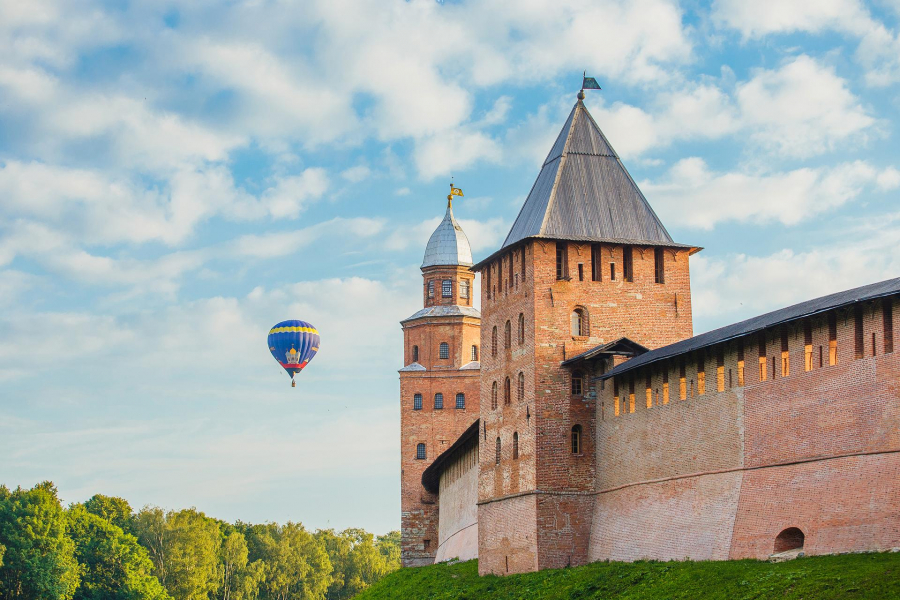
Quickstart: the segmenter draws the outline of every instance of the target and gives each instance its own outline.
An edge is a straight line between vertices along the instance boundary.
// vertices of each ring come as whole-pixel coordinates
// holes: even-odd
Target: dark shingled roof
[[[449,448],[436,458],[432,464],[423,472],[421,480],[424,488],[431,493],[438,493],[440,475],[446,463],[451,461],[455,452],[473,438],[478,436],[480,419],[476,419],[470,426]]]
[[[500,250],[475,265],[476,270],[499,253],[527,239],[538,238],[676,247],[696,250],[695,247],[674,242],[581,100],[578,100],[542,166],[541,170],[518,216]]]
[[[623,337],[608,343],[599,345],[566,360],[561,363],[562,366],[568,366],[584,360],[591,360],[599,356],[618,355],[639,355],[648,352],[649,349],[633,341],[626,337]]]
[[[900,277],[817,298],[755,317],[683,340],[651,351],[631,359],[600,376],[599,379],[607,379],[650,364],[741,337],[788,322],[844,307],[863,301],[871,300],[900,293]]]

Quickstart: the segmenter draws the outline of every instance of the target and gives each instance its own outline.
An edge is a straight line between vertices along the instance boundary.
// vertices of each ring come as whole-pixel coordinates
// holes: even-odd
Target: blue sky
[[[69,502],[100,492],[124,496],[135,506],[195,507],[228,521],[300,520],[312,528],[361,526],[380,533],[399,526],[399,390],[402,338],[398,321],[420,308],[419,266],[427,237],[442,216],[450,175],[466,194],[455,209],[479,259],[501,244],[575,98],[583,69],[599,79],[604,91],[589,93],[587,105],[675,239],[706,248],[691,260],[696,333],[797,301],[900,275],[900,157],[897,128],[900,103],[900,2],[841,0],[610,1],[538,0],[459,2],[330,0],[217,2],[0,1],[0,483],[29,486],[51,478]],[[295,388],[266,350],[268,327],[288,317],[309,320],[322,331],[322,348]]]

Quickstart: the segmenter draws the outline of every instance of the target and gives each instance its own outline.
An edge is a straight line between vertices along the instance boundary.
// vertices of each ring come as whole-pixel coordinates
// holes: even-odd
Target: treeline
[[[272,524],[228,523],[208,517],[195,509],[172,511],[147,506],[135,514],[125,499],[98,495],[83,503],[63,508],[54,485],[47,481],[29,490],[0,487],[0,600],[343,600],[351,597],[400,566],[399,531],[376,537],[360,529],[307,531],[300,523]]]

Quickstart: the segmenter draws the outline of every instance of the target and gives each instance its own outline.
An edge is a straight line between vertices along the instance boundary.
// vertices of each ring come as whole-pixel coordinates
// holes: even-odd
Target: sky
[[[400,527],[399,380],[403,349],[399,321],[421,308],[421,260],[428,237],[443,215],[450,177],[466,194],[453,205],[478,260],[500,247],[576,97],[584,70],[604,88],[588,92],[587,106],[675,240],[705,248],[691,259],[695,334],[829,292],[900,276],[900,0],[800,0],[475,0],[313,0],[177,1],[0,0],[0,484],[26,486],[52,479],[66,502],[83,501],[96,493],[123,496],[133,507],[196,508],[228,521],[299,521],[311,528],[364,527],[379,534]],[[322,334],[321,350],[293,388],[265,347],[269,327],[291,317],[313,322]]]

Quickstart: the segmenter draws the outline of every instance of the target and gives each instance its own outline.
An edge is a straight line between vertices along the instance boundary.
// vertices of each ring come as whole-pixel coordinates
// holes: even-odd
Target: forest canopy
[[[267,524],[228,523],[207,516],[194,508],[167,511],[150,505],[135,513],[125,499],[97,494],[83,503],[63,507],[54,484],[46,481],[30,489],[0,487],[0,600],[252,600],[343,600],[351,597],[400,566],[400,537],[397,531],[379,537],[360,529],[308,531],[301,523]]]

